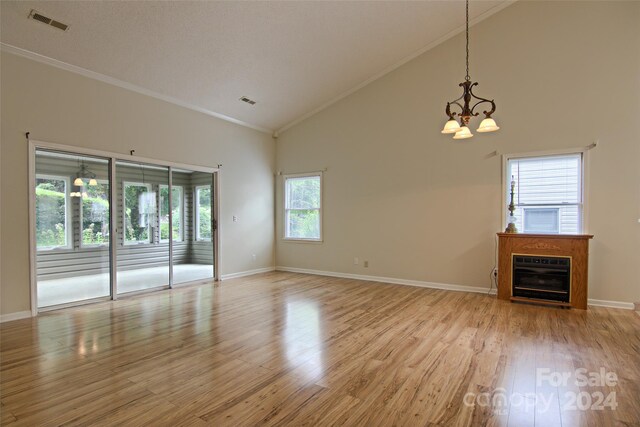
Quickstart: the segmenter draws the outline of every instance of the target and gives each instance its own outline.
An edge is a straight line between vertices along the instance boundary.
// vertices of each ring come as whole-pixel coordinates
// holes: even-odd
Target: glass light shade
[[[472,134],[467,126],[463,126],[454,136],[453,139],[465,139],[473,137],[473,134]]]
[[[73,184],[76,186],[84,186],[84,183],[80,177],[78,177],[74,180]]]
[[[477,130],[479,132],[491,132],[496,131],[500,129],[497,125],[494,119],[490,118],[485,118],[480,124],[480,125]]]
[[[89,182],[89,186],[97,186],[98,184],[96,179],[95,178],[91,178]]]
[[[458,132],[461,129],[459,124],[456,120],[450,119],[452,120],[447,121],[441,133],[445,134],[449,134]]]

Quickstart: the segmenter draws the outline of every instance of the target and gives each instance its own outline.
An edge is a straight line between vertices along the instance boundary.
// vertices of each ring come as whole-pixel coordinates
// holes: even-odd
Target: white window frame
[[[123,241],[123,245],[128,246],[133,246],[147,244],[151,244],[151,224],[147,224],[148,232],[148,236],[146,241],[128,241],[126,237],[126,197],[125,190],[127,185],[134,186],[146,187],[150,193],[152,190],[152,185],[147,183],[143,183],[130,181],[123,181],[122,192],[122,202],[123,210],[122,214],[123,222],[123,230],[122,235]]]
[[[199,205],[198,190],[204,188],[209,188],[213,192],[213,189],[212,185],[207,184],[203,185],[196,185],[194,189],[194,200],[193,204],[195,225],[194,230],[195,232],[193,237],[196,242],[207,242],[211,241],[211,237],[207,238],[200,238],[200,232],[199,209]],[[212,234],[213,234],[213,229],[211,230]],[[211,197],[213,197],[213,193],[212,194]]]
[[[71,189],[70,184],[70,178],[67,176],[62,176],[50,174],[35,174],[35,180],[41,179],[60,180],[65,182],[65,233],[66,245],[56,246],[37,247],[37,242],[36,245],[36,252],[45,252],[59,250],[66,250],[73,249],[73,236],[71,228],[71,216],[72,214],[70,192]]]
[[[283,182],[282,186],[283,192],[283,196],[282,200],[283,204],[283,240],[289,242],[323,243],[323,207],[324,203],[323,196],[324,191],[323,172],[319,171],[320,172],[314,172],[283,175]],[[302,178],[310,178],[313,177],[319,177],[320,181],[320,205],[317,209],[319,214],[319,238],[307,238],[289,237],[287,236],[289,211],[294,210],[300,210],[298,209],[291,209],[287,208],[287,182],[289,179]]]
[[[80,203],[79,210],[79,248],[89,248],[108,247],[109,243],[108,241],[104,243],[98,244],[83,244],[83,207],[82,205],[84,198],[79,198]],[[96,181],[100,184],[109,184],[109,180],[99,179]],[[110,194],[110,188],[108,194]]]
[[[180,197],[180,226],[179,235],[178,239],[173,239],[174,242],[184,242],[184,214],[185,210],[184,201],[184,185],[171,185],[171,191],[167,191],[169,192],[169,197],[171,197],[171,192],[175,188],[181,188]],[[163,184],[159,184],[159,194],[164,187],[169,190],[169,185]],[[160,203],[158,207],[158,215],[159,221],[161,216],[160,207],[162,203]],[[169,239],[162,239],[160,236],[160,242],[164,243],[169,242]],[[170,234],[172,235],[172,230],[170,230]],[[161,199],[161,194],[158,195]]]
[[[565,155],[581,155],[581,173],[579,177],[580,181],[581,202],[579,212],[580,212],[578,220],[579,221],[578,234],[588,234],[588,212],[587,208],[588,204],[589,184],[588,174],[589,162],[589,150],[596,146],[594,144],[586,147],[552,150],[533,152],[503,154],[502,159],[501,211],[502,217],[502,227],[506,229],[508,218],[507,209],[510,201],[507,195],[509,188],[511,177],[508,173],[508,168],[509,160],[517,159],[543,157],[549,157]]]

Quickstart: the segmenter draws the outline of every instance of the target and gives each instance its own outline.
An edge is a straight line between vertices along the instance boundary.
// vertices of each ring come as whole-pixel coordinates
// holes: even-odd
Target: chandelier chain
[[[469,69],[469,0],[466,0],[466,74],[465,79],[466,81],[470,81]]]

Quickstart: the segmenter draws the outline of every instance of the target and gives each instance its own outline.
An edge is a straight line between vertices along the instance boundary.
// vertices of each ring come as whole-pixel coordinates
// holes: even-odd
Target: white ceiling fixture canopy
[[[277,1],[219,2],[182,1],[170,2],[101,1],[93,2],[59,1],[1,1],[1,40],[4,46],[11,46],[87,70],[139,88],[144,93],[150,94],[261,129],[273,131],[282,129],[390,70],[463,28],[464,21],[457,1],[429,1],[281,2]],[[511,2],[503,0],[472,2],[471,21],[493,14]],[[64,32],[27,18],[32,9],[68,24],[70,29]],[[238,100],[244,96],[260,101],[254,105]]]

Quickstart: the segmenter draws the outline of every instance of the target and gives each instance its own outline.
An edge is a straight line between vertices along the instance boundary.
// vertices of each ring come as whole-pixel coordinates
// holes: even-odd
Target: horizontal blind
[[[576,154],[526,158],[514,158],[509,160],[508,168],[509,175],[515,182],[514,199],[516,206],[530,206],[574,204],[582,204],[581,175],[582,154]],[[510,191],[509,185],[506,191]]]

